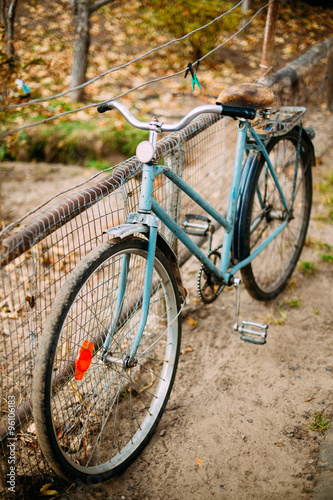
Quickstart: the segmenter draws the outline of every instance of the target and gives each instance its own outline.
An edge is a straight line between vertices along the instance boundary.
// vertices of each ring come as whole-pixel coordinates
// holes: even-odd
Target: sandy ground
[[[241,292],[241,319],[269,322],[268,343],[263,346],[255,346],[241,341],[238,334],[233,331],[235,294],[233,289],[227,290],[212,305],[205,305],[198,301],[196,293],[196,277],[200,265],[191,260],[182,271],[183,279],[189,295],[184,313],[182,349],[176,382],[166,411],[153,438],[142,454],[123,475],[94,488],[72,486],[67,493],[67,498],[91,498],[119,500],[198,499],[301,499],[311,497],[322,471],[318,463],[318,453],[325,434],[309,430],[315,414],[324,414],[330,420],[333,415],[333,390],[332,379],[333,365],[332,318],[333,296],[333,265],[320,261],[318,250],[314,244],[305,247],[301,258],[315,263],[315,272],[307,275],[297,269],[289,285],[280,297],[268,304],[258,302],[251,298],[244,288]],[[77,182],[84,171],[78,167],[61,167],[61,173],[53,166],[6,164],[0,168],[7,169],[6,190],[14,183],[17,170],[25,181],[24,201],[32,204],[37,192],[56,192]],[[318,165],[314,170],[314,185],[318,185],[332,168],[333,150],[329,148],[333,135],[333,126],[319,122],[316,143]],[[319,190],[315,188],[313,212],[308,235],[311,241],[333,244],[333,225],[320,219],[327,212]]]
[[[197,263],[192,262],[182,271],[183,279],[190,292],[188,303],[184,316],[183,341],[178,374],[168,407],[151,442],[139,458],[122,476],[99,487],[94,494],[101,498],[124,499],[247,499],[299,499],[311,497],[322,470],[318,465],[318,455],[324,434],[309,430],[314,414],[325,414],[329,420],[333,416],[332,381],[333,362],[332,323],[333,289],[333,265],[319,262],[318,253],[311,245],[304,249],[301,259],[316,262],[316,272],[308,276],[297,270],[285,292],[272,303],[264,304],[253,300],[244,289],[241,293],[241,318],[269,322],[268,343],[264,346],[255,346],[243,342],[233,330],[235,297],[234,290],[223,292],[216,302],[206,306],[196,300]],[[333,226],[317,219],[324,210],[320,194],[315,188],[312,218],[308,234],[310,239],[333,244]],[[326,172],[330,171],[333,160],[333,152],[326,150],[314,172],[314,184],[318,185]],[[320,154],[326,149],[319,135],[317,145]],[[293,300],[299,301],[299,307],[289,307]],[[196,325],[190,326],[188,318],[198,321]]]

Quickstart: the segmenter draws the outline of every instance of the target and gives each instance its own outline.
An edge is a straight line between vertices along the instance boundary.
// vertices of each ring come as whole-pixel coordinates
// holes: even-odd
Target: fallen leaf
[[[18,313],[19,312],[16,311],[12,312],[7,315],[8,319],[17,319],[19,318]]]
[[[199,323],[196,320],[189,316],[186,319],[188,325],[191,326],[195,326]]]
[[[36,430],[35,423],[32,423],[32,424],[28,426],[27,431],[28,433],[32,434],[36,434]]]
[[[56,490],[49,490],[45,491],[42,495],[45,496],[55,496],[59,495],[59,492]]]
[[[185,348],[184,351],[185,352],[193,352],[193,348],[189,346]]]
[[[25,300],[26,298],[26,301],[30,304],[28,305],[32,308],[34,307],[36,303],[36,299],[35,296],[26,295]]]
[[[38,443],[33,442],[29,442],[27,445],[29,448],[37,450],[38,448],[39,450],[39,446]]]
[[[201,466],[203,463],[203,461],[199,458],[197,456],[196,461],[199,466]]]
[[[274,444],[279,447],[283,447],[286,445],[281,441],[277,441],[279,442],[274,443]]]
[[[40,489],[40,493],[43,494],[44,494],[45,491],[49,490],[50,487],[53,486],[53,483],[47,483],[43,485]]]

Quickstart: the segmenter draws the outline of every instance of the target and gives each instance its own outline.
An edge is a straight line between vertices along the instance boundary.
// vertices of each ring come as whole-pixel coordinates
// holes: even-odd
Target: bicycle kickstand
[[[268,326],[267,324],[251,322],[252,321],[242,321],[241,325],[238,324],[239,319],[240,299],[240,290],[241,278],[234,278],[234,284],[236,291],[236,304],[235,317],[234,330],[239,332],[241,334],[240,339],[244,341],[258,345],[262,345],[266,343],[266,341]]]

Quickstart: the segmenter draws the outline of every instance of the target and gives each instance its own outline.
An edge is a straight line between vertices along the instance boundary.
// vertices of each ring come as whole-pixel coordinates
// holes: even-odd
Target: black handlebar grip
[[[216,103],[220,105],[221,105],[222,110],[221,114],[225,116],[229,116],[235,118],[242,118],[250,120],[254,119],[256,115],[256,110],[252,108],[248,108],[236,106],[222,105],[224,104]]]
[[[104,103],[102,103],[97,106],[97,110],[99,113],[103,113],[109,110],[110,109],[109,106],[108,102]]]

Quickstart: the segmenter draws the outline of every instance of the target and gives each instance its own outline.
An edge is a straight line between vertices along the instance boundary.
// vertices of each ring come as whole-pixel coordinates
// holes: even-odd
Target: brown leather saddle
[[[217,104],[246,107],[251,108],[258,109],[270,107],[273,103],[275,98],[272,90],[264,85],[258,84],[238,84],[227,88],[220,93],[217,100]]]

